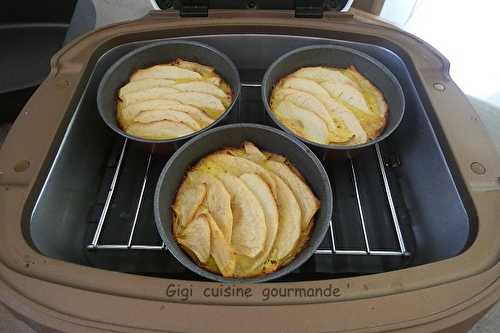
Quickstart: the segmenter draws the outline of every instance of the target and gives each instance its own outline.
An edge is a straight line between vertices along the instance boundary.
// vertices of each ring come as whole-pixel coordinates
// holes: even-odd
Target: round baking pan
[[[320,151],[325,152],[338,151],[342,153],[346,153],[371,146],[387,138],[399,125],[403,117],[405,106],[405,100],[402,88],[395,76],[380,62],[366,54],[347,47],[332,45],[315,45],[296,49],[285,54],[276,60],[267,70],[263,79],[261,93],[267,114],[278,127],[293,135]],[[303,67],[316,66],[347,68],[353,64],[357,70],[381,91],[389,108],[386,127],[378,137],[363,144],[350,145],[330,144],[326,145],[311,141],[296,135],[278,120],[272,112],[269,103],[270,94],[276,83],[284,77]],[[345,156],[346,154],[339,154]]]
[[[191,139],[173,154],[166,164],[158,180],[154,200],[154,207],[155,219],[158,231],[170,252],[186,267],[192,271],[206,278],[222,282],[235,283],[253,283],[271,280],[282,276],[294,270],[304,263],[314,252],[323,240],[328,227],[332,212],[333,203],[332,192],[328,176],[322,164],[311,150],[301,142],[293,137],[281,131],[271,127],[257,124],[246,124],[242,123],[218,127],[205,132]],[[314,224],[309,240],[303,250],[287,265],[272,273],[252,278],[244,279],[226,278],[208,271],[198,266],[178,245],[172,233],[172,212],[171,208],[178,189],[191,166],[208,154],[228,146],[239,147],[243,141],[251,141],[263,150],[283,155],[300,171],[315,194],[321,202],[321,206],[314,219]]]
[[[171,40],[150,44],[139,48],[123,56],[106,71],[99,85],[97,97],[97,104],[100,115],[107,125],[118,134],[133,140],[152,144],[165,143],[182,143],[191,137],[209,129],[225,121],[231,122],[228,116],[237,107],[241,89],[238,70],[233,63],[226,55],[211,47],[202,43],[187,41],[177,41]],[[131,135],[122,130],[118,124],[116,117],[117,94],[120,88],[128,82],[130,77],[136,70],[153,66],[159,64],[166,64],[178,58],[214,67],[216,72],[231,87],[233,95],[233,101],[224,113],[210,125],[200,130],[178,138],[161,140],[145,139]]]

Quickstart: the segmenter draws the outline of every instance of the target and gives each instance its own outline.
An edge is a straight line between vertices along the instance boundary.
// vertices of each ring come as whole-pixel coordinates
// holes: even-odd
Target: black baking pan
[[[282,276],[294,270],[303,264],[314,252],[322,241],[328,228],[333,206],[332,192],[328,176],[322,164],[311,150],[300,141],[279,130],[263,125],[243,123],[223,126],[209,130],[191,139],[173,154],[166,164],[158,180],[154,200],[154,209],[156,225],[160,235],[170,252],[186,267],[192,271],[206,278],[222,282],[235,283],[253,283],[271,280]],[[287,265],[272,273],[253,278],[243,279],[226,278],[208,271],[198,266],[178,245],[172,234],[172,215],[171,206],[175,198],[177,191],[190,167],[209,153],[225,147],[238,147],[245,141],[251,141],[263,150],[284,155],[301,173],[321,203],[321,207],[315,216],[313,229],[308,242],[302,251]]]
[[[97,103],[101,117],[110,128],[119,134],[130,139],[150,144],[172,144],[177,147],[191,137],[224,122],[231,122],[229,115],[237,108],[241,89],[238,70],[233,63],[227,56],[210,46],[201,43],[189,41],[163,41],[141,47],[127,54],[114,63],[105,73],[98,88]],[[130,76],[137,70],[159,64],[168,63],[178,58],[214,67],[216,72],[230,85],[233,95],[233,101],[224,113],[210,125],[200,130],[178,138],[163,140],[151,140],[130,135],[120,128],[116,119],[116,106],[118,90],[129,81]]]
[[[272,90],[277,82],[284,77],[303,67],[314,66],[345,68],[355,65],[356,69],[381,91],[385,99],[389,109],[386,127],[378,137],[363,144],[349,145],[330,144],[326,145],[314,142],[298,136],[297,137],[312,147],[317,152],[337,157],[345,157],[371,146],[387,138],[398,126],[402,120],[405,108],[405,98],[400,84],[394,75],[380,62],[366,54],[348,47],[333,45],[314,45],[296,49],[285,54],[276,60],[267,70],[263,79],[261,92],[264,105],[268,115],[274,124],[283,130],[293,135],[296,135],[280,122],[271,111],[269,100]]]

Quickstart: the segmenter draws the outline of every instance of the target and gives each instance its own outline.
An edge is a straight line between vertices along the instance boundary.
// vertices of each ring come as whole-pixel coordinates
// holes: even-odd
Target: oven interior
[[[321,156],[334,189],[334,211],[330,228],[320,248],[303,266],[277,281],[296,281],[326,279],[384,272],[433,262],[459,255],[474,239],[475,220],[463,192],[460,177],[453,172],[453,161],[446,153],[446,143],[439,139],[430,108],[425,108],[410,72],[411,64],[405,63],[397,52],[366,42],[295,36],[238,34],[201,36],[180,38],[209,44],[229,56],[239,69],[242,83],[242,93],[236,117],[238,122],[268,123],[260,95],[260,81],[267,67],[281,55],[298,47],[316,44],[345,45],[364,52],[379,60],[393,72],[402,85],[406,100],[405,116],[399,128],[386,140],[373,148],[346,159],[331,160]],[[96,105],[97,87],[104,73],[115,60],[130,51],[152,40],[122,44],[110,49],[97,59],[75,107],[62,125],[64,133],[53,148],[53,156],[49,160],[45,177],[34,194],[31,206],[27,207],[25,236],[38,251],[46,256],[82,265],[128,273],[191,280],[203,279],[182,266],[164,247],[155,227],[153,213],[153,194],[158,176],[169,155],[149,153],[141,144],[125,140],[107,128],[99,116]]]

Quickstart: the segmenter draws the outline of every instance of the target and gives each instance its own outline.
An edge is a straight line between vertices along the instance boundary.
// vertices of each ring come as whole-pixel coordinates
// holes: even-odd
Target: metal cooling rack
[[[375,144],[375,150],[378,162],[378,167],[383,183],[393,223],[395,235],[399,245],[399,249],[389,250],[381,250],[373,249],[370,245],[363,210],[363,206],[361,202],[358,184],[358,175],[356,169],[355,162],[351,159],[349,160],[357,206],[359,213],[359,221],[363,235],[364,243],[364,249],[353,250],[341,249],[336,246],[335,239],[335,233],[332,221],[328,222],[330,226],[328,234],[331,242],[331,249],[317,249],[314,254],[323,255],[343,255],[366,256],[409,256],[402,234],[387,175],[386,170],[379,145]],[[107,213],[113,198],[114,191],[117,185],[123,161],[128,145],[128,139],[125,139],[122,145],[120,155],[115,168],[111,184],[108,191],[102,212],[98,220],[97,227],[93,235],[91,243],[87,245],[87,249],[92,250],[106,249],[107,250],[131,250],[160,251],[166,249],[165,244],[158,245],[148,244],[134,244],[133,241],[136,228],[141,210],[144,194],[150,171],[151,162],[153,153],[149,153],[143,178],[130,232],[127,241],[120,244],[100,244],[99,241],[103,228],[106,222]]]

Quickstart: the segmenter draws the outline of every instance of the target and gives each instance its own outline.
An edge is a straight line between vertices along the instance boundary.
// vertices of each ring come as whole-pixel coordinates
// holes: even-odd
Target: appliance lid
[[[296,18],[322,18],[324,11],[336,11],[343,12],[349,10],[353,0],[274,0],[272,1],[264,0],[175,0],[156,0],[159,9],[166,10],[178,10],[181,17],[208,17],[208,9],[230,9],[266,10],[293,10]]]

